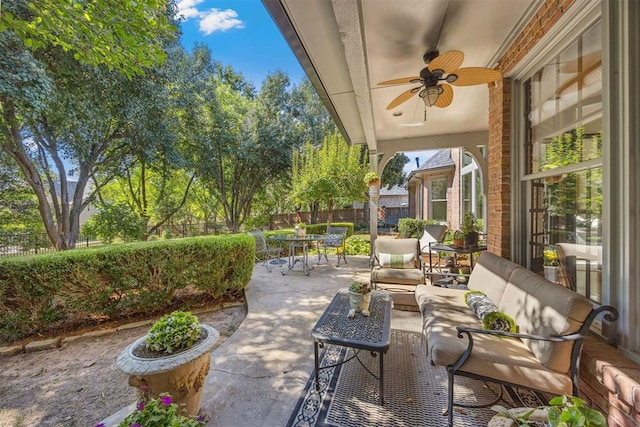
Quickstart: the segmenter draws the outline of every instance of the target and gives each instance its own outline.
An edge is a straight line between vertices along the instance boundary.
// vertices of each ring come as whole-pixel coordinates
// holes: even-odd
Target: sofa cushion
[[[472,373],[477,373],[509,382],[526,385],[555,394],[572,393],[572,386],[570,379],[563,373],[558,373],[543,366],[522,341],[515,339],[505,339],[484,335],[475,335],[472,355],[460,370]],[[432,362],[437,365],[446,366],[455,363],[467,348],[467,337],[458,338],[456,326],[463,325],[478,328],[482,327],[479,320],[466,305],[464,298],[465,292],[460,290],[421,285],[416,288],[416,299],[421,309],[424,325],[424,331],[427,337],[428,353]]]
[[[406,269],[382,268],[374,268],[371,273],[371,280],[374,282],[413,285],[424,284],[424,275],[422,270],[414,268]]]
[[[475,265],[472,273],[468,281],[468,288],[472,290],[483,291],[494,304],[498,305],[502,298],[503,292],[509,278],[514,270],[519,269],[527,270],[522,267],[510,261],[488,252],[482,252]]]
[[[395,254],[385,253],[379,252],[379,263],[381,268],[397,268],[401,269],[406,268],[415,268],[415,253],[399,254]]]
[[[518,269],[513,271],[498,307],[502,311],[513,317],[518,325],[521,333],[546,336],[555,335],[564,335],[577,332],[593,308],[589,300],[559,285],[551,283],[542,277],[526,269]],[[524,340],[525,344],[529,347],[535,356],[548,368],[561,372],[569,372],[572,342],[554,343],[540,341]]]

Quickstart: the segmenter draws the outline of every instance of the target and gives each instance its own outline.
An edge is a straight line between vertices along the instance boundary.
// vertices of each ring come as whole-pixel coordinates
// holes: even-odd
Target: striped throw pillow
[[[404,254],[397,254],[379,253],[379,261],[380,267],[385,268],[396,268],[400,269],[407,268],[415,268],[414,257],[415,257],[414,253]]]

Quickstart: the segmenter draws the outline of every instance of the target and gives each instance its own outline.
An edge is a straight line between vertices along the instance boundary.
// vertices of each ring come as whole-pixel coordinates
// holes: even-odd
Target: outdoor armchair
[[[271,260],[278,259],[278,265],[281,265],[279,261],[283,249],[279,246],[275,246],[269,247],[263,232],[261,231],[251,231],[247,233],[254,238],[255,242],[255,252],[256,262],[262,261],[262,265],[264,265],[268,272],[272,272]]]
[[[419,240],[415,238],[397,239],[383,238],[379,238],[374,241],[373,248],[373,252],[370,259],[371,282],[374,288],[377,288],[378,283],[401,285],[412,285],[414,286],[425,283],[425,279],[422,260],[419,245]]]
[[[345,245],[348,228],[346,227],[328,227],[326,233],[324,240],[322,244],[324,258],[328,261],[327,252],[327,248],[335,248],[337,255],[338,259],[337,266],[339,266],[341,257],[343,259],[345,264],[347,263],[346,258],[346,245]]]
[[[425,224],[423,234],[420,238],[419,241],[421,256],[429,258],[429,272],[432,271],[433,266],[440,266],[440,260],[438,251],[431,250],[431,246],[434,244],[438,244],[442,243],[447,231],[447,225],[431,224]]]

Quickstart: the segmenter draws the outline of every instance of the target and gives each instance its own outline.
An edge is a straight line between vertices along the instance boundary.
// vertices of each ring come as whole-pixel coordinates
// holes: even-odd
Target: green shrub
[[[345,250],[347,255],[370,255],[370,241],[367,239],[357,235],[346,238],[345,244]]]
[[[175,311],[170,314],[164,316],[154,323],[149,331],[145,341],[147,348],[153,351],[171,354],[175,351],[191,347],[197,340],[200,336],[201,332],[200,324],[197,318],[189,312]]]
[[[436,220],[421,220],[410,218],[401,218],[398,222],[398,228],[399,236],[405,238],[419,238],[423,236],[424,230],[424,226],[428,224],[440,224],[440,221]]]
[[[144,313],[165,308],[173,302],[176,291],[186,289],[213,296],[220,296],[227,290],[241,290],[247,285],[253,272],[255,243],[251,235],[237,234],[141,242],[93,248],[85,248],[47,254],[0,259],[0,342],[9,342],[43,330],[58,320],[93,317],[110,318]]]

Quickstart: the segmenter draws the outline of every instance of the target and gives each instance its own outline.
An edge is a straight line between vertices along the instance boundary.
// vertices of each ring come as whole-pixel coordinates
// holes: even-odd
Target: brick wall
[[[640,366],[627,359],[614,348],[596,339],[589,339],[585,344],[580,373],[580,385],[581,395],[589,404],[605,413],[610,427],[623,427],[640,426]],[[489,85],[489,129],[488,156],[489,174],[487,196],[488,209],[487,228],[489,251],[510,258],[510,181],[511,177],[510,92],[510,83],[508,79],[496,83]],[[521,33],[499,61],[497,69],[506,75],[513,69],[559,19],[577,0],[546,0]]]

